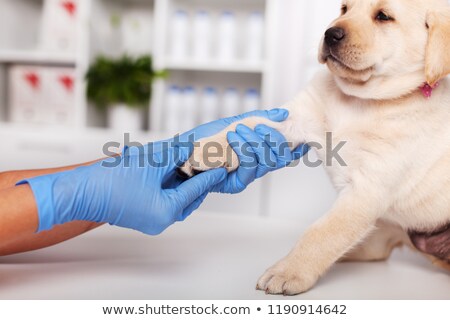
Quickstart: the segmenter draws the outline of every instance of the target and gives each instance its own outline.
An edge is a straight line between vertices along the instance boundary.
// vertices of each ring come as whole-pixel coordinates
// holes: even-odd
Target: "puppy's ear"
[[[450,73],[450,9],[446,7],[441,11],[437,12],[437,11],[430,12],[427,17],[427,25],[429,29],[429,37],[426,51],[425,66],[426,80],[429,85],[433,86],[441,79]]]

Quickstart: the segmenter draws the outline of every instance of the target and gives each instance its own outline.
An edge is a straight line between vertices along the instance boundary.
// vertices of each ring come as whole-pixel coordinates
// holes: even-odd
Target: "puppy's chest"
[[[311,129],[309,140],[314,142],[317,147],[317,152],[334,182],[337,187],[342,187],[352,180],[352,174],[361,169],[374,166],[377,162],[381,162],[390,157],[394,151],[405,147],[405,143],[410,143],[410,120],[395,114],[383,114],[373,109],[364,108],[360,106],[351,106],[336,103],[332,106],[325,108],[321,117],[321,125]]]
[[[450,113],[446,112],[435,113],[420,106],[412,105],[405,107],[397,105],[378,107],[363,105],[342,103],[336,101],[332,104],[327,105],[321,112],[316,114],[316,120],[314,125],[303,124],[307,132],[307,140],[312,141],[320,157],[338,187],[351,179],[352,175],[363,170],[370,172],[387,173],[393,167],[401,165],[403,169],[409,168],[413,169],[420,162],[424,163],[431,158],[416,151],[430,149],[430,153],[436,152],[440,153],[443,146],[436,143],[449,138],[450,132],[447,125],[450,121]]]
[[[356,178],[364,180],[374,188],[386,190],[387,200],[392,203],[390,219],[407,228],[418,229],[430,229],[450,221],[450,173],[448,169],[450,165],[450,113],[447,107],[438,106],[434,107],[426,102],[422,104],[411,104],[405,108],[398,105],[381,110],[359,106],[350,107],[338,104],[331,108],[324,109],[322,128],[312,134],[324,147],[317,151],[335,187],[340,190],[353,183]],[[332,151],[337,149],[339,150],[337,155]]]

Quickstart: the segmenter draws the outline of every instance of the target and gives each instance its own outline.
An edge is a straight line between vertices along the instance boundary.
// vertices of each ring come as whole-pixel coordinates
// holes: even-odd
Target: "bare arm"
[[[37,170],[8,172],[0,174],[0,255],[6,255],[34,250],[54,245],[75,237],[100,226],[100,224],[82,221],[77,221],[57,226],[50,230],[36,234],[38,223],[37,209],[31,189],[27,186],[14,186],[17,182],[24,179],[73,169],[86,164],[60,168]]]

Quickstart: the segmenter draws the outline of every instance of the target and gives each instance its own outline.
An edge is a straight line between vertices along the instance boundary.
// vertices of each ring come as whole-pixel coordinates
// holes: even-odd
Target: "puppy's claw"
[[[193,176],[196,176],[204,172],[204,171],[194,169],[192,170]]]
[[[183,179],[187,179],[186,180],[190,178],[190,177],[187,173],[182,170],[182,168],[177,168],[176,172],[179,177]]]
[[[265,293],[268,294],[290,296],[302,293],[309,290],[315,284],[318,279],[316,276],[303,272],[297,272],[297,270],[281,265],[277,265],[267,271],[260,279],[257,284],[257,288],[264,288]]]

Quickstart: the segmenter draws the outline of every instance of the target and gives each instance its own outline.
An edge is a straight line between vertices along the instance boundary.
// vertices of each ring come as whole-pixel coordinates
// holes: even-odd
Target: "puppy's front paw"
[[[239,165],[239,160],[236,154],[228,143],[226,134],[222,133],[215,136],[201,140],[195,144],[194,150],[190,158],[184,165],[179,168],[179,174],[185,178],[189,178],[208,170],[225,167],[229,173],[237,169]]]
[[[312,288],[319,278],[308,272],[302,270],[302,267],[294,263],[288,262],[287,260],[283,260],[274,266],[268,269],[258,281],[257,286],[257,290],[261,290],[266,292],[266,294],[282,294],[286,296],[295,295],[305,292]]]

